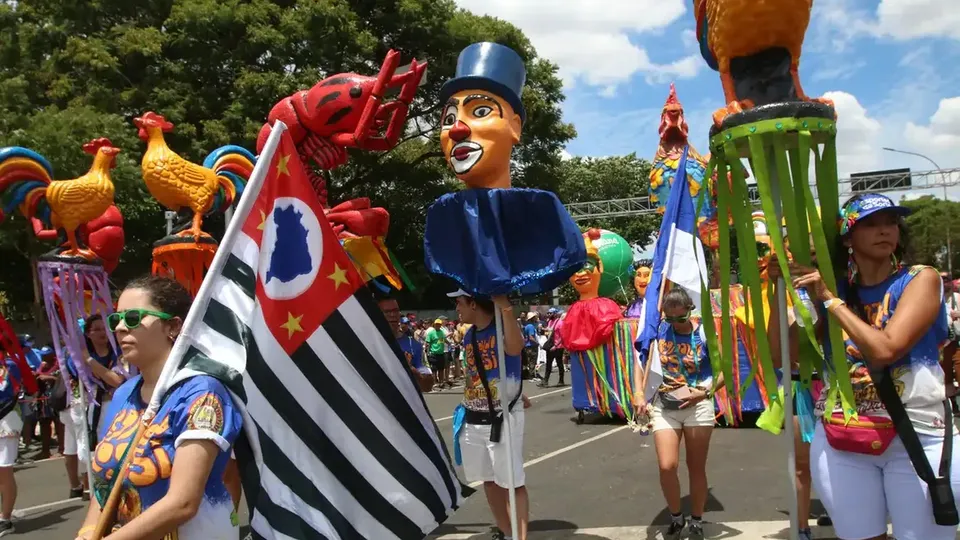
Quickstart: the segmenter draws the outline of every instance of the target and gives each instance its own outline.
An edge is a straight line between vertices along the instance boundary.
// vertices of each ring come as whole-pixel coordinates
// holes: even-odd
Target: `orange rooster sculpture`
[[[726,117],[760,105],[786,101],[813,101],[832,106],[831,100],[823,98],[810,99],[803,91],[798,72],[803,41],[809,23],[813,0],[767,0],[759,2],[748,0],[693,0],[701,54],[711,68],[719,72],[727,105],[713,113],[714,124],[719,127]]]
[[[227,146],[217,149],[206,158],[203,166],[188,161],[169,148],[164,138],[164,133],[173,131],[174,125],[155,112],[147,112],[132,121],[139,128],[138,137],[148,144],[141,164],[143,177],[148,190],[155,199],[170,210],[180,211],[183,207],[193,212],[191,226],[177,236],[192,236],[199,243],[201,238],[210,236],[201,229],[204,215],[226,211],[239,196],[253,169],[255,158],[249,151],[237,146]]]
[[[102,226],[119,226],[119,242],[121,250],[123,245],[122,218],[114,205],[114,185],[109,171],[115,166],[115,156],[121,151],[105,138],[98,138],[82,146],[83,151],[94,156],[93,164],[87,174],[71,180],[53,180],[53,169],[44,157],[34,151],[20,147],[0,148],[0,218],[18,208],[21,214],[32,221],[35,234],[41,239],[52,239],[58,236],[57,231],[61,228],[66,234],[66,249],[59,253],[59,257],[77,257],[91,262],[100,259],[97,252],[81,245],[80,239],[89,244]],[[110,270],[118,259],[117,238],[96,238],[96,245],[108,247]],[[115,237],[117,230],[113,229],[109,234]],[[90,224],[101,223],[92,230]]]

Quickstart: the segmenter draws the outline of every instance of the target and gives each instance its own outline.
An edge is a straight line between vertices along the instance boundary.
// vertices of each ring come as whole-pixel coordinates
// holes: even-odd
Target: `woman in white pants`
[[[955,499],[960,492],[960,437],[953,425],[946,426],[943,372],[938,362],[939,348],[947,339],[947,320],[943,307],[941,279],[936,270],[927,266],[904,267],[899,264],[907,209],[878,194],[859,194],[847,202],[841,212],[840,242],[833,266],[839,266],[839,291],[836,295],[826,287],[818,271],[791,264],[794,287],[804,287],[812,297],[820,299],[831,323],[840,325],[844,333],[846,364],[837,371],[850,375],[858,419],[846,424],[834,382],[829,379],[815,406],[820,418],[809,453],[813,485],[831,517],[837,535],[844,540],[886,540],[887,516],[891,519],[896,540],[955,540],[958,527],[938,525],[934,518],[929,488],[918,476],[874,384],[870,371],[885,370],[934,471],[938,471],[945,437],[954,438],[950,479]],[[768,333],[773,350],[779,348],[779,323],[774,309]],[[821,327],[819,337],[827,355],[831,349],[828,337]],[[778,264],[773,260],[769,266],[771,279],[779,277]],[[791,350],[795,351],[796,332],[791,332]]]

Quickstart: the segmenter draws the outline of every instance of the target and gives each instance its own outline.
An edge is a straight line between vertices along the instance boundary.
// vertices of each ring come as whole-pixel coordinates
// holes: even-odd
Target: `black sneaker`
[[[0,537],[6,536],[15,532],[15,528],[11,520],[0,520]]]
[[[681,533],[686,525],[686,521],[684,517],[679,521],[672,521],[664,537],[675,539],[679,539]]]
[[[71,499],[78,498],[82,498],[84,491],[82,487],[77,487],[79,488],[71,488],[69,492],[69,497],[67,497]]]
[[[704,538],[703,524],[702,520],[690,520],[688,527],[688,534],[689,538],[693,540],[700,539]]]
[[[832,519],[827,515],[825,514],[820,516],[817,520],[817,525],[823,527],[828,527],[833,525]]]
[[[505,540],[505,533],[498,529],[494,529],[491,536],[490,540]]]

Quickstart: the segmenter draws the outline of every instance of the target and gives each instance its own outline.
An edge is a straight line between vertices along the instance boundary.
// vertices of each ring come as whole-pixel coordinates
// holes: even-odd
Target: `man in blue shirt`
[[[401,313],[397,300],[380,291],[375,291],[379,307],[383,313],[397,341],[412,372],[421,392],[428,392],[432,390],[434,383],[434,377],[429,368],[424,366],[422,360],[422,345],[413,338],[409,319],[401,317]]]
[[[526,323],[523,329],[524,345],[523,379],[529,380],[538,378],[536,371],[536,365],[539,352],[539,315],[536,311],[532,311],[527,314]]]

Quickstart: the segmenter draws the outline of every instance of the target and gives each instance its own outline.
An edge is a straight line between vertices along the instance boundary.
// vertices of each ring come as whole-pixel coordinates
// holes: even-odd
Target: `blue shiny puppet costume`
[[[454,96],[468,90],[474,90],[503,99],[519,117],[516,136],[527,116],[520,98],[526,75],[523,59],[510,48],[494,43],[476,43],[465,48],[460,54],[454,78],[446,82],[439,93],[444,109],[441,127],[455,143],[451,149],[444,152],[453,170],[467,185],[468,189],[443,195],[428,209],[424,241],[426,266],[430,272],[451,278],[465,291],[473,295],[495,296],[516,292],[526,295],[537,294],[558,288],[587,262],[581,231],[554,193],[541,190],[509,187],[509,153],[502,148],[483,147],[477,123],[473,128],[459,119],[457,108],[479,97],[471,94],[458,101]],[[489,100],[494,106],[478,106],[472,111],[478,123],[498,109],[503,119],[506,108],[495,101]],[[479,172],[490,160],[501,161],[491,165],[508,175],[491,182]]]

